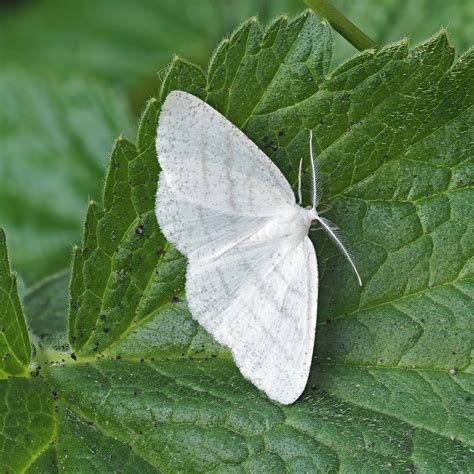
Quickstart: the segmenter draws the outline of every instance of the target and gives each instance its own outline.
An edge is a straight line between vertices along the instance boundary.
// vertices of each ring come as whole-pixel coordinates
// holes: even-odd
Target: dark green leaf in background
[[[474,31],[470,26],[474,21],[474,9],[471,0],[414,0],[410,1],[398,0],[333,0],[332,3],[349,18],[381,46],[408,36],[413,44],[414,44],[434,34],[441,28],[446,27],[449,33],[450,40],[455,47],[458,54],[463,54],[474,42]],[[335,36],[335,62],[339,63],[354,54],[354,49],[343,37]]]
[[[114,137],[121,131],[129,133],[131,127],[127,107],[120,97],[79,80],[72,80],[64,84],[38,77],[33,82],[30,76],[22,72],[2,70],[0,74],[0,142],[0,223],[9,235],[9,245],[14,266],[29,284],[44,276],[65,268],[70,260],[72,244],[79,240],[78,234],[83,223],[83,210],[90,197],[100,197],[101,181],[104,174],[104,165]]]

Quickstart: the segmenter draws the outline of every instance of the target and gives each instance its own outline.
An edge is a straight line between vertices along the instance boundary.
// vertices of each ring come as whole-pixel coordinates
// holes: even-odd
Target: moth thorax
[[[250,239],[254,241],[269,240],[275,240],[293,237],[297,240],[301,239],[307,234],[313,218],[313,214],[315,211],[305,209],[297,205],[284,208],[279,212],[269,219],[267,223],[256,233]]]

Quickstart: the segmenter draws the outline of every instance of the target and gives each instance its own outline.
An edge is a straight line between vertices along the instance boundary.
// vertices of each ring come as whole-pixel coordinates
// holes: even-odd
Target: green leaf
[[[70,291],[69,337],[74,354],[39,345],[37,359],[55,400],[55,434],[30,463],[31,471],[122,469],[126,472],[319,472],[471,472],[474,468],[474,367],[471,359],[474,324],[473,286],[472,143],[472,49],[455,62],[454,53],[443,32],[410,51],[405,41],[377,51],[363,53],[329,73],[331,32],[308,13],[291,21],[280,17],[264,34],[255,20],[247,22],[217,48],[206,75],[201,69],[177,58],[169,68],[159,100],[151,99],[141,120],[136,145],[119,138],[111,156],[102,205],[89,204],[82,247],[75,249]],[[217,345],[190,317],[183,294],[185,260],[164,239],[153,217],[158,168],[153,144],[160,104],[169,91],[178,88],[200,96],[236,123],[279,167],[293,185],[301,155],[308,166],[308,129],[314,130],[315,148],[326,186],[323,202],[331,206],[329,213],[349,241],[365,283],[361,289],[346,262],[322,232],[314,234],[320,274],[318,327],[312,371],[304,396],[290,407],[272,402],[241,376],[226,349]]]
[[[63,269],[69,264],[72,244],[79,241],[84,207],[90,197],[99,197],[106,156],[113,138],[122,130],[129,131],[129,118],[126,107],[120,99],[98,88],[76,80],[61,85],[37,76],[33,84],[29,75],[14,71],[4,71],[0,75],[0,98],[4,106],[0,108],[0,140],[2,144],[0,155],[0,223],[10,235],[10,250],[13,264],[29,284],[44,276]]]
[[[23,315],[22,307],[19,300],[15,275],[10,270],[6,246],[6,241],[4,232],[0,227],[0,378],[10,375],[22,375],[27,371],[31,356],[31,348],[27,329]]]

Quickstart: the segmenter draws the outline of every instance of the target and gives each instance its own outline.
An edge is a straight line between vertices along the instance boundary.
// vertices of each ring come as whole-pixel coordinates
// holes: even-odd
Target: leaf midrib
[[[191,355],[187,355],[183,356],[181,351],[174,354],[170,353],[162,356],[158,355],[150,357],[143,357],[127,355],[121,355],[119,359],[114,354],[108,355],[102,352],[96,356],[89,356],[77,355],[77,360],[71,359],[70,352],[62,352],[54,350],[40,350],[38,351],[48,355],[44,356],[42,360],[48,360],[52,367],[58,366],[62,367],[85,366],[89,366],[106,361],[116,360],[117,364],[130,362],[140,364],[148,364],[149,361],[159,362],[174,361],[202,361],[219,359],[226,362],[233,361],[231,353],[226,351],[207,353],[201,352]],[[411,366],[412,367],[396,366],[389,366],[365,364],[334,363],[314,361],[312,367],[320,366],[369,369],[372,370],[392,370],[436,373],[445,375],[450,373],[445,369],[432,368]],[[471,372],[464,369],[470,369],[470,365],[465,368],[456,368],[457,373],[463,373],[471,376]],[[37,360],[41,360],[40,356]]]
[[[450,441],[456,440],[464,444],[469,442],[446,433],[440,432],[434,429],[413,421],[401,415],[397,415],[356,401],[347,399],[338,395],[329,393],[331,397],[342,401],[348,404],[365,410],[369,412],[376,413],[404,423],[415,428],[423,430],[444,438]],[[291,407],[282,406],[270,400],[268,401],[282,411],[284,417],[284,421],[271,426],[271,428],[261,433],[262,437],[267,432],[272,430],[280,426],[288,426],[308,436],[332,451],[336,450],[335,454],[339,459],[337,448],[329,445],[312,434],[305,431],[291,423],[291,415],[287,414]],[[92,420],[75,404],[71,404],[66,400],[63,401],[73,413],[87,421],[93,422],[96,427],[104,434],[108,437],[114,437],[114,435],[108,433],[106,429],[94,419]],[[350,367],[366,369],[390,369],[414,371],[418,373],[437,373],[441,372],[444,374],[447,372],[434,369],[421,369],[393,367],[361,366],[351,365]],[[173,382],[189,389],[196,390],[192,385],[181,382],[179,378],[172,378]],[[320,363],[315,365],[326,367],[340,367],[347,368],[349,365],[340,364]],[[160,371],[148,362],[144,363],[162,377],[169,378],[169,375]],[[88,361],[80,362],[79,360],[74,362],[74,364],[91,366]],[[139,362],[131,358],[121,358],[126,362]],[[147,462],[137,451],[133,450],[136,455]],[[105,375],[96,367],[93,367],[103,376]],[[225,428],[235,432],[234,430],[224,425]],[[241,433],[236,432],[239,436],[246,437]],[[170,424],[187,424],[181,423],[173,422]],[[214,397],[213,393],[204,391]],[[55,432],[57,437],[57,431],[55,426]],[[56,425],[59,421],[55,419]],[[180,356],[178,359],[185,359]]]

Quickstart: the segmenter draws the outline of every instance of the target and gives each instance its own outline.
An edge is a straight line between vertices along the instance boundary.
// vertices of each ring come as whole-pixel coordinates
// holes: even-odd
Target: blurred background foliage
[[[279,14],[296,14],[307,8],[302,0],[5,0],[0,3],[0,168],[0,226],[6,228],[13,264],[28,285],[49,274],[67,267],[70,261],[71,245],[79,243],[87,199],[100,200],[102,181],[107,155],[115,138],[122,133],[133,141],[137,117],[147,99],[157,93],[164,69],[175,53],[205,67],[215,47],[224,35],[229,34],[240,22],[255,14],[266,24]],[[473,42],[474,4],[472,0],[333,0],[333,4],[380,45],[408,36],[413,44],[433,34],[442,27],[448,27],[449,36],[459,55]],[[334,66],[357,52],[335,33]]]

